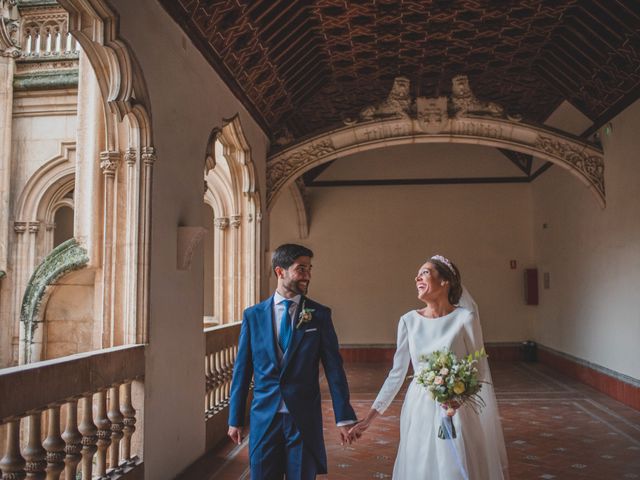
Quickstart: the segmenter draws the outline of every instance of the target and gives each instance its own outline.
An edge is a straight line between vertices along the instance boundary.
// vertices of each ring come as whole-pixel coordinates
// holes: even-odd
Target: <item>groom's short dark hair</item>
[[[272,256],[272,268],[275,272],[275,267],[280,267],[286,269],[292,265],[298,257],[304,256],[313,257],[313,252],[309,248],[295,244],[282,244],[274,252]]]

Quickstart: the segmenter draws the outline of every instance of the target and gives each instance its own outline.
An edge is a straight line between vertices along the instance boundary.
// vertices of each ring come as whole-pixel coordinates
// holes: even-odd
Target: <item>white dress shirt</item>
[[[280,333],[280,323],[285,307],[283,301],[287,299],[277,292],[275,292],[273,306],[273,327],[276,333],[276,339],[278,358],[281,365],[284,356],[284,352],[282,352],[279,345]],[[294,328],[293,321],[293,317],[301,299],[301,295],[296,295],[295,297],[288,299],[292,302],[289,308],[289,320],[292,325],[292,333]],[[281,400],[278,412],[281,413],[289,413],[289,412],[283,400]]]
[[[282,360],[284,356],[284,352],[281,351],[279,346],[280,330],[280,322],[285,308],[282,302],[287,299],[276,291],[274,295],[273,310],[273,327],[276,334],[276,340],[278,356],[282,366]],[[288,299],[292,302],[289,308],[289,319],[291,323],[293,333],[295,326],[293,317],[301,300],[301,295],[296,295],[295,297]],[[282,399],[277,413],[289,413],[289,412],[283,400]],[[339,422],[337,424],[338,427],[349,425],[356,423],[356,419]]]

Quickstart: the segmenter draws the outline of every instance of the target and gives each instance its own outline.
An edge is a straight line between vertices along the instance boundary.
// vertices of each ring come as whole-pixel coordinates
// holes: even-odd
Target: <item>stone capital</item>
[[[100,153],[100,167],[102,171],[105,176],[114,176],[117,169],[120,158],[120,153],[116,151],[104,151]]]
[[[20,234],[26,233],[28,222],[17,221],[15,222],[14,223],[14,229],[15,233]]]
[[[144,164],[152,166],[155,162],[157,158],[155,148],[153,147],[143,147],[141,153],[141,158]]]
[[[37,222],[29,222],[28,227],[29,233],[38,233],[38,232],[40,229],[40,222],[36,221]]]
[[[232,215],[229,220],[230,225],[234,228],[239,228],[241,224],[241,216],[239,215]]]
[[[224,230],[229,226],[230,222],[229,223],[229,218],[225,217],[218,217],[214,219],[214,226],[220,230]]]
[[[132,166],[135,165],[137,158],[137,154],[136,149],[132,148],[130,148],[125,151],[124,157],[125,161],[128,166]]]

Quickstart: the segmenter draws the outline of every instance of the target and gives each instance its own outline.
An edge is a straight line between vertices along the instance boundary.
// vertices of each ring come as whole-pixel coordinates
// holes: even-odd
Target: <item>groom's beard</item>
[[[306,295],[308,288],[309,283],[307,282],[305,283],[301,281],[289,281],[283,285],[286,290],[295,294],[296,295]]]

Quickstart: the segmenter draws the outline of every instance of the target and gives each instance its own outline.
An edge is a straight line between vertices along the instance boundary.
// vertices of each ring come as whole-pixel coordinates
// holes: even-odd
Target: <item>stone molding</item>
[[[321,164],[362,151],[412,143],[452,143],[475,144],[508,149],[532,155],[559,165],[567,169],[591,189],[601,206],[605,207],[604,168],[604,157],[601,149],[576,138],[545,127],[528,124],[506,118],[487,116],[451,117],[442,110],[442,101],[438,110],[437,102],[431,102],[432,112],[423,110],[415,118],[405,117],[359,123],[343,127],[303,141],[270,156],[267,165],[267,206],[271,209],[278,195],[298,177],[307,171]]]
[[[33,340],[35,330],[40,322],[37,320],[42,301],[45,295],[46,289],[60,278],[72,271],[83,268],[89,261],[87,251],[73,238],[62,243],[49,254],[35,270],[30,279],[26,288],[21,307],[20,320],[24,325],[25,336],[24,341],[24,357],[29,363],[31,351],[30,347]]]

